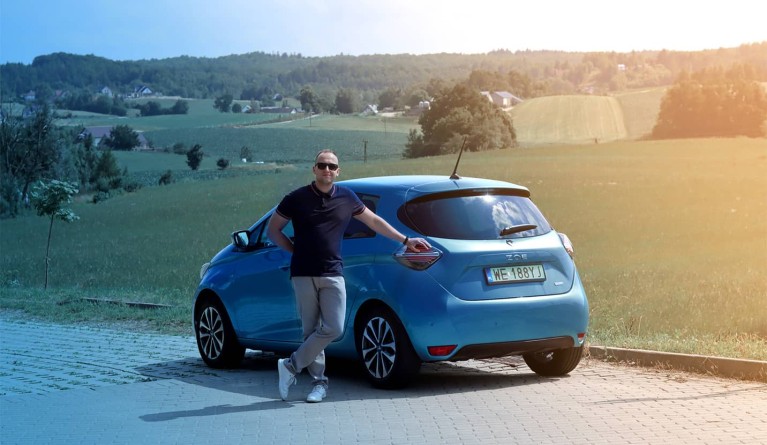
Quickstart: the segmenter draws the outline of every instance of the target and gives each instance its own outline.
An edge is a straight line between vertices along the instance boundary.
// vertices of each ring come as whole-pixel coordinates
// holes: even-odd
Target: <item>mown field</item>
[[[591,302],[590,343],[607,345],[767,360],[767,174],[767,139],[707,139],[699,140],[624,142],[527,148],[464,154],[459,174],[502,179],[528,186],[539,206],[557,229],[568,234],[576,246],[576,260]],[[0,308],[26,310],[33,316],[72,322],[127,322],[143,328],[190,333],[190,308],[200,266],[229,241],[229,232],[249,225],[289,190],[312,179],[307,165],[269,169],[261,174],[149,187],[95,205],[77,201],[72,208],[82,219],[70,224],[54,224],[49,291],[41,291],[48,220],[31,214],[16,219],[0,221],[0,249],[2,253]],[[358,159],[348,160],[341,146],[342,178],[399,174],[451,174],[455,156],[407,160],[392,155],[364,164]],[[84,296],[168,304],[174,308],[149,311],[112,305],[97,305],[80,301]]]
[[[285,164],[301,163],[307,155],[327,146],[348,149],[349,160],[364,160],[366,147],[368,160],[384,159],[401,155],[410,130],[420,128],[415,117],[351,116],[321,115],[310,118],[300,115],[279,115],[267,113],[245,114],[221,113],[213,107],[213,100],[199,100],[189,99],[189,115],[137,117],[132,109],[129,117],[119,118],[75,111],[72,118],[59,120],[60,124],[93,126],[128,125],[140,132],[158,149],[171,147],[179,142],[188,148],[200,143],[208,161],[202,164],[201,169],[215,169],[216,159],[225,158],[234,163],[240,160],[240,149],[245,146],[251,150],[254,161]],[[656,119],[664,87],[623,93],[615,96],[556,96],[531,99],[511,110],[519,146],[526,147],[549,145],[602,143],[619,140],[639,139],[650,133]],[[179,161],[160,157],[154,170],[161,171],[178,168]],[[154,99],[164,107],[171,107],[176,99]],[[131,172],[132,162],[123,156]],[[171,161],[167,167],[162,165],[165,160]],[[186,168],[183,159],[180,168]]]
[[[519,143],[523,145],[583,143],[600,143],[626,139],[627,133],[623,111],[620,102],[613,97],[603,96],[587,96],[557,96],[543,97],[526,101],[514,108],[512,114]]]

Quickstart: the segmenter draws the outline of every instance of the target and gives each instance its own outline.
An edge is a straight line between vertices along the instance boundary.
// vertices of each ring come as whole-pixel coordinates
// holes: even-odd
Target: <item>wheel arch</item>
[[[364,302],[358,309],[356,313],[353,325],[354,338],[355,342],[355,347],[358,348],[358,337],[361,333],[364,327],[365,317],[368,313],[376,309],[381,309],[386,311],[393,315],[402,326],[409,338],[410,336],[398,314],[390,306],[380,299],[371,299]]]
[[[225,301],[213,290],[208,288],[205,288],[200,291],[195,299],[193,311],[194,320],[196,320],[200,310],[204,303],[211,301],[217,302],[223,307],[230,322],[234,330],[237,331],[237,322],[231,316],[231,312]]]

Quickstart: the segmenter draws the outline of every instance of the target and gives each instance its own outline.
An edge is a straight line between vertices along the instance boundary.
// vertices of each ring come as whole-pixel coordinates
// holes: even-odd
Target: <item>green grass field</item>
[[[666,87],[656,87],[658,88],[645,89],[618,94],[614,96],[621,105],[625,119],[626,130],[628,139],[639,139],[645,137],[650,134],[657,120],[662,99],[667,89]]]
[[[536,201],[557,229],[569,234],[575,243],[578,263],[591,303],[590,341],[595,344],[762,359],[767,359],[767,178],[767,139],[726,139],[630,142],[648,135],[654,125],[664,88],[655,88],[607,96],[568,96],[531,99],[511,111],[521,148],[481,153],[464,153],[460,174],[508,180],[530,187]],[[200,266],[228,241],[229,232],[249,225],[288,191],[309,181],[310,158],[321,148],[334,148],[342,159],[343,178],[399,174],[450,174],[455,161],[453,156],[408,160],[400,159],[409,130],[418,127],[416,119],[323,115],[271,123],[275,115],[218,113],[211,100],[190,100],[190,115],[120,118],[77,112],[73,118],[59,123],[93,125],[127,124],[141,131],[159,147],[201,144],[206,156],[199,171],[188,170],[185,156],[158,152],[116,152],[118,163],[146,184],[155,184],[163,172],[170,169],[178,182],[166,187],[149,187],[93,205],[83,196],[73,206],[81,221],[55,224],[51,257],[51,290],[42,291],[47,220],[30,213],[17,219],[0,221],[0,250],[3,254],[0,281],[0,308],[26,310],[30,315],[67,322],[126,322],[151,329],[190,333],[189,310]],[[153,311],[81,302],[83,296],[168,304],[174,308]],[[238,159],[242,146],[248,146],[256,162],[244,164]],[[219,156],[233,162],[227,171],[215,171]],[[176,99],[161,99],[162,107],[172,106]]]
[[[459,174],[506,180],[528,186],[540,208],[558,230],[567,233],[575,244],[576,258],[591,304],[590,342],[596,344],[767,360],[767,174],[767,139],[705,139],[692,140],[604,143],[464,153]],[[308,167],[270,170],[261,175],[151,187],[95,205],[79,202],[72,207],[82,220],[68,224],[57,222],[53,229],[50,290],[42,292],[47,220],[32,214],[0,222],[0,249],[3,253],[0,308],[25,309],[35,316],[75,322],[142,320],[150,328],[189,332],[191,304],[200,266],[229,241],[228,233],[251,224],[286,192],[312,179]],[[347,162],[342,154],[342,178],[399,174],[450,174],[456,159],[452,156],[411,160],[381,159],[365,164],[357,160]],[[175,309],[148,311],[79,302],[84,296],[171,304]]]
[[[523,146],[546,144],[554,144],[607,142],[626,139],[627,133],[623,109],[616,98],[603,96],[550,96],[528,100],[512,109],[512,116],[517,134],[518,143]]]

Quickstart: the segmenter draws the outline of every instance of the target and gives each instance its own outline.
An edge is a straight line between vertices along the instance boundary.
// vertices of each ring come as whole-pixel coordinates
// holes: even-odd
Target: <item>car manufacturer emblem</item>
[[[513,242],[512,240],[506,240],[506,244],[510,246],[514,243]]]

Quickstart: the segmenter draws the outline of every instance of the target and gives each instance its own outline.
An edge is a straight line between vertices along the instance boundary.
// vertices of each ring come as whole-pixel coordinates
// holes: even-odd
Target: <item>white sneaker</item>
[[[286,359],[279,359],[277,364],[279,380],[279,389],[280,395],[282,400],[287,400],[289,389],[290,386],[296,384],[296,379],[294,374],[289,371],[284,363]]]
[[[307,397],[306,401],[310,403],[316,403],[320,402],[325,398],[327,393],[326,389],[323,385],[315,385],[313,389]]]

